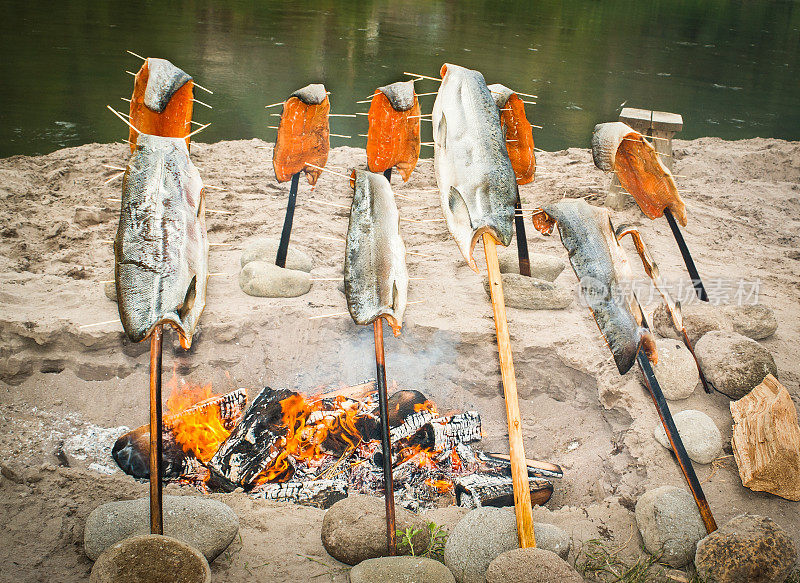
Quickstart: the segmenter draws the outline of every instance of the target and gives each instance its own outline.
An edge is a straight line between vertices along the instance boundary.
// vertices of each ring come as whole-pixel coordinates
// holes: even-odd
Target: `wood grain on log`
[[[729,404],[734,422],[732,441],[733,451],[743,485],[755,491],[764,491],[795,501],[800,501],[800,430],[796,408],[787,390],[771,373],[745,397]]]

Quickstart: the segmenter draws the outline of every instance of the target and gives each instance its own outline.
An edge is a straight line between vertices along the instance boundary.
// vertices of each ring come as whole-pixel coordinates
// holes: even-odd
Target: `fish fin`
[[[178,313],[182,321],[185,320],[186,316],[190,313],[194,305],[196,297],[196,286],[197,278],[195,275],[189,284],[182,306],[179,308]]]
[[[442,112],[439,122],[437,126],[437,131],[438,145],[443,148],[446,148],[447,136],[447,125],[446,118],[444,112]]]
[[[478,272],[477,266],[472,255],[472,249],[473,231],[472,222],[466,202],[463,196],[457,188],[451,185],[447,201],[447,209],[450,215],[447,219],[448,226],[455,238],[468,264],[474,271]]]

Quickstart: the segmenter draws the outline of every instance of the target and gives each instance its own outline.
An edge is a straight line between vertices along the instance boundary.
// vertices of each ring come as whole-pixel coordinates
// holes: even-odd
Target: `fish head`
[[[148,58],[146,62],[148,70],[148,77],[144,97],[144,105],[156,113],[162,113],[175,93],[187,82],[192,80],[192,77],[166,59],[154,58]]]

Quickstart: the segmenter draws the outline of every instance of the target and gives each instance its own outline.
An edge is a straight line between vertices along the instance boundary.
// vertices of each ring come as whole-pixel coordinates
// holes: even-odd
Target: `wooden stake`
[[[508,425],[511,466],[518,537],[520,548],[536,547],[533,523],[529,482],[522,433],[521,421],[513,360],[510,344],[510,337],[507,324],[503,291],[495,240],[490,234],[484,233],[483,238],[497,338],[499,356],[504,392]]]
[[[700,512],[701,517],[708,533],[715,531],[717,526],[699,481],[694,471],[692,463],[686,451],[668,406],[650,363],[644,351],[640,349],[636,359],[644,375],[646,386],[653,400],[671,446]]]
[[[515,206],[515,224],[517,244],[518,254],[519,271],[520,275],[531,277],[531,273],[527,239],[524,221],[524,216],[522,213],[521,200],[518,194]]]
[[[291,184],[285,217],[275,263],[279,267],[284,268],[286,263],[286,259],[288,252],[288,248],[296,202],[297,193],[301,171],[292,176]]]
[[[163,535],[162,492],[162,470],[161,466],[162,450],[162,414],[161,389],[163,325],[159,324],[154,329],[151,335],[150,358],[150,472],[149,480],[150,486],[150,526],[151,534]]]
[[[708,302],[709,300],[705,289],[692,257],[678,225],[674,217],[669,209],[665,208],[663,213],[667,220],[680,250],[685,264],[691,278],[697,296],[701,301]]]
[[[396,546],[396,534],[394,494],[392,468],[392,457],[390,433],[388,417],[388,398],[386,382],[384,345],[383,340],[383,317],[378,317],[373,323],[376,367],[379,402],[379,410],[381,425],[381,436],[383,459],[383,471],[385,487],[384,493],[386,513],[386,527],[388,547],[388,555],[393,556],[397,555]]]

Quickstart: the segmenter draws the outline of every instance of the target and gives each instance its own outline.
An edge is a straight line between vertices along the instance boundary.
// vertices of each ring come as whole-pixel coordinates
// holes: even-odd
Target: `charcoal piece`
[[[476,454],[477,458],[487,467],[493,471],[498,471],[509,477],[511,474],[511,467],[510,458],[507,454],[487,453],[478,451]],[[563,478],[563,470],[559,465],[541,461],[526,459],[529,477],[538,477]]]
[[[275,390],[266,386],[253,401],[240,422],[221,446],[207,465],[212,474],[208,486],[230,492],[237,487],[249,488],[257,477],[277,456],[279,452],[277,442],[286,435],[286,429],[282,424],[282,412],[281,401],[298,393],[288,390]]]
[[[348,496],[348,483],[343,480],[318,480],[301,482],[293,481],[278,483],[265,483],[255,488],[249,494],[251,498],[281,501],[290,501],[300,504],[326,509],[338,501]]]
[[[395,392],[388,397],[389,426],[392,428],[399,426],[410,416],[417,412],[416,409],[422,406],[428,401],[424,394],[415,390],[401,390]],[[377,407],[373,414],[377,415]]]
[[[513,486],[512,477],[490,474],[471,474],[455,479],[455,492],[457,504],[462,507],[475,508],[483,506],[501,507],[514,505]],[[550,498],[553,491],[553,485],[545,479],[539,478],[532,478],[530,482],[531,505],[544,505]]]
[[[437,417],[435,414],[427,410],[423,410],[406,417],[402,424],[395,427],[390,430],[390,435],[392,442],[406,438],[411,436],[418,432],[422,427]]]

